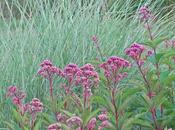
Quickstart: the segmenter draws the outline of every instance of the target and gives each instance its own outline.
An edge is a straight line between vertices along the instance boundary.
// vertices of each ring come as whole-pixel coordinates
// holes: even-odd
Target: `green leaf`
[[[91,118],[96,117],[98,115],[96,114],[100,112],[100,109],[98,109],[94,111],[89,114],[90,113],[87,113],[87,117],[85,117],[84,124],[87,125],[87,124]]]
[[[65,114],[70,117],[74,116],[75,115],[69,112],[70,111],[62,110],[63,109],[59,110]]]
[[[159,63],[160,59],[166,54],[164,52],[160,52],[160,53],[155,54],[157,55],[153,54],[152,55],[148,57],[148,61],[155,65],[155,64]]]
[[[170,72],[167,70],[168,71],[164,71],[160,73],[160,82],[163,83],[165,83],[163,82],[167,79]]]
[[[101,96],[95,96],[95,95],[91,97],[91,103],[98,104],[105,106],[106,104],[106,103],[105,99]]]
[[[42,120],[39,120],[39,121],[35,123],[35,125],[34,130],[39,130],[41,128]]]
[[[164,85],[171,85],[174,80],[175,82],[175,72],[174,71],[170,73],[164,82]]]
[[[151,47],[151,48],[155,48],[165,40],[168,38],[164,37],[158,37],[160,38],[156,38],[153,40],[146,41],[146,42],[142,44],[144,44]]]
[[[2,122],[8,127],[8,128],[13,130],[14,129],[14,125],[12,123],[5,121]]]
[[[18,123],[22,122],[22,117],[19,112],[16,112],[18,111],[14,108],[12,108],[12,113],[17,122],[20,122]]]
[[[144,127],[152,128],[152,127],[151,123],[146,120],[140,119],[135,119],[133,122],[133,124],[138,125],[140,125]]]

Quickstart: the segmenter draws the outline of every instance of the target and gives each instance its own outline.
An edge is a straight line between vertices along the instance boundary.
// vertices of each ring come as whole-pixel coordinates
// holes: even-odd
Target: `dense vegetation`
[[[12,1],[5,0],[0,3],[1,7],[0,32],[0,45],[1,49],[0,54],[1,71],[0,80],[0,128],[8,128],[14,130],[36,130],[40,129],[57,130],[103,130],[158,130],[175,129],[174,119],[175,121],[175,97],[175,64],[175,42],[174,38],[175,30],[175,18],[173,1],[153,0],[140,1],[134,0],[112,0],[107,1],[103,0],[87,1],[80,0],[64,1],[47,1],[42,0],[34,1],[21,1],[16,0]]]

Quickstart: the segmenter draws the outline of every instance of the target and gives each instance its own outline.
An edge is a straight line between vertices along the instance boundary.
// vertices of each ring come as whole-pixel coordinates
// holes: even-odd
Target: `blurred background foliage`
[[[66,4],[66,2],[70,2],[73,4],[77,4],[80,6],[88,5],[92,5],[96,2],[93,0],[54,0],[40,0],[36,1],[30,0],[1,0],[0,3],[0,9],[1,17],[8,18],[6,19],[13,17],[17,18],[17,19],[21,17],[21,15],[25,15],[25,16],[30,18],[35,11],[36,11],[38,7],[36,4],[41,5],[43,6],[46,10],[48,5],[52,8],[53,8],[57,7],[55,6],[61,4]],[[117,4],[123,5],[126,1],[124,0],[100,0],[102,1],[100,7],[101,7],[100,12],[103,13],[104,13],[113,9],[116,3]],[[175,4],[175,0],[156,0],[161,4],[157,4],[163,8],[167,8],[165,12],[165,13],[169,11],[173,8]],[[147,3],[148,0],[130,0],[129,5],[130,3],[133,8],[134,9],[130,11],[134,11],[142,4]],[[116,14],[118,13],[117,11],[120,10],[119,8],[116,12]],[[120,7],[119,5],[118,7]]]

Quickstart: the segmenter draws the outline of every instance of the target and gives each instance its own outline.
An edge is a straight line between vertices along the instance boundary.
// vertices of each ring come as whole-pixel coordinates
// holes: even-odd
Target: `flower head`
[[[139,15],[141,20],[144,21],[148,21],[152,16],[150,9],[146,6],[142,6],[139,10]]]
[[[126,55],[130,56],[132,58],[137,61],[141,58],[141,55],[145,49],[144,46],[137,43],[133,43],[130,47],[125,50]]]
[[[17,91],[17,87],[15,86],[9,86],[7,90],[7,96],[14,96],[14,95]]]
[[[95,70],[94,66],[90,64],[86,64],[80,68],[81,70],[81,75],[82,73],[81,78],[81,80],[82,86],[86,87],[89,86],[87,87],[91,86],[98,85],[99,81],[99,76],[97,72]]]
[[[69,127],[76,126],[81,126],[83,121],[82,120],[80,117],[76,116],[73,116],[66,121],[66,122]]]
[[[94,117],[91,119],[90,120],[87,125],[87,129],[89,130],[93,130],[96,126],[96,118]]]
[[[16,97],[13,97],[12,101],[14,105],[19,106],[21,106],[22,103],[20,99]]]
[[[29,110],[29,111],[32,115],[33,112],[35,114],[39,112],[42,112],[43,108],[43,104],[42,103],[39,99],[35,98],[34,97],[30,103]]]
[[[18,87],[15,86],[12,86],[8,87],[7,91],[7,95],[6,93],[7,97],[11,97],[12,99],[13,104],[17,106],[18,106],[19,109],[23,109],[20,107],[22,107],[22,103],[23,101],[26,97],[26,93],[16,88]]]
[[[171,40],[166,40],[165,43],[166,48],[175,48],[175,39]]]
[[[56,123],[49,125],[47,129],[48,130],[63,130],[61,128],[61,124],[57,123]]]
[[[108,120],[107,112],[105,111],[103,111],[98,117],[99,120],[102,121]]]
[[[104,70],[104,74],[107,79],[115,83],[117,83],[127,76],[127,73],[126,72],[122,72],[124,68],[126,68],[130,67],[130,63],[126,60],[122,58],[115,56],[111,56],[107,61],[101,64],[100,63],[100,67]]]
[[[98,128],[98,130],[102,130],[102,129],[110,127],[110,122],[107,120],[106,120],[102,122]]]
[[[66,122],[67,118],[66,115],[65,115],[61,113],[57,113],[56,118],[58,122]]]
[[[67,79],[70,85],[71,84],[75,84],[76,80],[75,82],[76,78],[76,75],[80,69],[79,69],[78,65],[71,63],[67,65],[66,66],[63,71],[64,72],[64,76],[66,80]]]
[[[96,44],[98,44],[98,39],[96,35],[93,35],[92,37],[92,41]]]
[[[44,60],[40,65],[41,67],[38,72],[38,74],[42,76],[44,78],[48,78],[46,79],[53,78],[51,77],[55,74],[59,76],[63,76],[63,73],[61,69],[53,65],[53,63],[49,60]]]

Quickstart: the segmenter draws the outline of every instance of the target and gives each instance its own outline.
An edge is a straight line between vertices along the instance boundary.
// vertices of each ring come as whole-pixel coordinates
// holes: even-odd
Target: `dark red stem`
[[[115,111],[115,115],[116,125],[117,130],[118,128],[118,119],[119,117],[118,112],[115,101],[115,88],[112,88],[111,94],[112,96],[112,103],[114,107]]]
[[[137,61],[138,68],[147,86],[150,93],[150,85],[145,75],[142,70],[140,65],[138,63]]]
[[[49,81],[50,89],[50,96],[52,99],[53,101],[53,82],[51,77],[49,77]]]
[[[151,109],[152,118],[154,122],[156,130],[159,130],[156,119],[156,109],[154,108]]]

